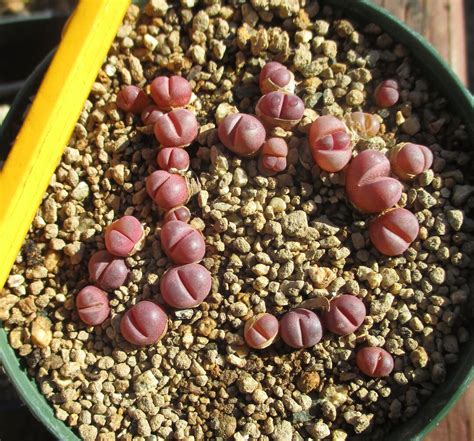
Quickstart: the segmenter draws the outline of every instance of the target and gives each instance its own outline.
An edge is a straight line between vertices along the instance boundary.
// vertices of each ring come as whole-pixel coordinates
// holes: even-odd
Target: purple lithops
[[[325,115],[317,118],[311,125],[308,137],[310,146],[311,153],[316,164],[322,169],[332,173],[340,171],[347,165],[351,158],[352,154],[352,143],[345,124],[337,118],[331,115]]]
[[[346,176],[346,193],[349,199],[356,208],[363,212],[370,213],[379,213],[395,205],[399,200],[402,194],[403,186],[398,180],[391,177],[390,174],[391,170],[389,161],[383,153],[375,150],[365,150],[358,154],[350,163],[347,169]]]
[[[294,93],[295,87],[295,81],[294,74],[284,65],[278,62],[273,61],[267,63],[262,69],[259,76],[259,84],[262,95],[274,91],[281,91],[290,93]]]
[[[377,105],[381,107],[388,108],[393,106],[398,102],[400,93],[399,88],[398,82],[393,79],[387,79],[378,84],[375,90],[374,94],[374,98]]]
[[[157,121],[159,117],[163,115],[163,111],[159,110],[157,106],[153,105],[147,105],[141,113],[141,119],[144,125],[154,125]]]
[[[81,320],[86,324],[90,326],[97,326],[104,322],[108,317],[110,313],[110,308],[108,300],[107,293],[96,287],[91,285],[88,285],[81,290],[77,295],[75,300],[78,313]]]
[[[121,319],[120,324],[120,330],[125,340],[137,346],[146,346],[157,342],[163,337],[167,330],[168,326],[168,316],[161,307],[154,303],[149,301],[141,301],[128,310]]]
[[[240,156],[253,156],[261,147],[265,140],[266,134],[265,128],[258,119],[251,115],[239,113],[235,113],[227,116],[219,125],[218,130],[218,135],[221,142],[231,151]]]
[[[123,217],[114,222],[106,229],[105,236],[105,244],[108,251],[112,254],[116,256],[124,257],[132,255],[142,247],[144,238],[144,233],[143,228],[139,220],[132,216],[123,216]]]
[[[246,321],[244,329],[244,338],[248,346],[257,349],[262,349],[271,345],[277,337],[279,330],[279,323],[277,318],[271,314],[267,313],[261,313]]]
[[[185,206],[178,206],[166,212],[165,216],[164,217],[164,223],[174,220],[183,221],[181,222],[189,223],[189,222],[191,218],[191,213],[189,209]]]
[[[116,289],[123,285],[128,277],[129,271],[124,260],[111,254],[105,250],[98,251],[91,256],[88,265],[90,279],[102,288],[106,290]]]
[[[167,171],[174,170],[182,172],[188,170],[190,163],[190,159],[189,155],[186,150],[182,148],[174,147],[167,147],[159,150],[157,157],[157,162],[160,168]]]
[[[158,118],[154,126],[154,130],[155,136],[159,143],[164,147],[184,147],[189,145],[198,136],[198,123],[194,114],[190,111],[186,109],[176,109]]]
[[[307,348],[316,345],[321,339],[323,334],[323,330],[321,322],[318,316],[313,312],[304,308],[297,308],[286,313],[280,320],[280,334],[284,342],[288,345],[294,348]]]
[[[165,170],[157,170],[147,177],[146,182],[146,188],[149,195],[160,208],[167,210],[183,205],[189,200],[189,190],[186,180],[183,176],[176,174],[172,174]]]
[[[285,170],[287,166],[288,147],[286,141],[281,138],[273,137],[266,140],[260,152],[258,167],[259,171],[264,175],[269,176],[274,175]]]
[[[356,363],[358,368],[366,375],[374,378],[388,376],[392,371],[394,367],[394,361],[392,355],[382,348],[376,347],[364,347],[357,352],[356,357]]]
[[[183,107],[187,105],[191,99],[192,91],[190,83],[183,77],[174,75],[170,77],[164,76],[159,76],[152,81],[150,88],[152,99],[160,110],[169,110],[175,108]]]
[[[169,305],[176,308],[192,308],[198,306],[209,294],[211,287],[212,279],[208,270],[202,265],[194,263],[173,267],[166,272],[162,278],[160,284],[160,288],[161,294],[165,302]]]
[[[144,91],[140,88],[136,86],[132,85],[128,85],[123,88],[117,95],[117,106],[122,110],[133,113],[141,113],[148,104],[148,98]]]
[[[401,143],[390,150],[390,160],[393,171],[398,177],[404,180],[409,180],[413,179],[418,175],[430,168],[433,162],[433,154],[429,148],[425,146],[411,143]]]
[[[302,118],[305,108],[304,102],[296,95],[284,93],[279,91],[274,91],[262,96],[259,100],[256,106],[256,114],[261,121],[271,127],[279,127],[288,130],[297,125]]]
[[[178,221],[170,221],[165,223],[161,231],[161,244],[163,249],[166,254],[174,263],[184,265],[182,264],[196,263],[202,260],[205,254],[205,243],[202,234],[192,226],[184,222]]]
[[[330,309],[324,313],[323,320],[326,328],[335,334],[343,336],[354,332],[361,326],[366,316],[366,309],[364,303],[357,297],[352,295],[344,294],[333,298],[330,303]]]
[[[369,238],[376,249],[381,253],[388,256],[395,256],[403,254],[417,237],[419,233],[419,224],[415,215],[409,211],[403,208],[395,208],[385,212],[373,220],[369,225]]]

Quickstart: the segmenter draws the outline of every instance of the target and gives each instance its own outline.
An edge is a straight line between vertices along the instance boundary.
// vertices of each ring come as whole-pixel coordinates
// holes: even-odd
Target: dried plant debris
[[[382,439],[387,430],[414,416],[446,376],[469,337],[466,326],[472,274],[474,186],[469,174],[469,137],[461,120],[447,108],[447,101],[425,80],[409,51],[375,25],[358,25],[340,16],[340,12],[313,2],[255,0],[248,3],[183,0],[178,4],[152,0],[142,10],[131,5],[93,88],[0,298],[0,315],[12,346],[27,363],[28,370],[54,408],[57,418],[76,430],[83,440],[202,439],[268,440],[321,439]],[[169,330],[160,343],[139,349],[128,344],[120,334],[119,323],[124,311],[145,298],[163,304],[158,283],[170,263],[160,247],[161,216],[146,192],[145,178],[156,169],[157,142],[138,118],[118,110],[115,99],[121,87],[132,84],[142,87],[159,74],[185,76],[194,88],[191,106],[201,125],[198,141],[189,146],[196,194],[190,201],[191,224],[205,234],[207,251],[203,264],[214,274],[210,297],[196,308],[172,311]],[[414,212],[420,224],[419,236],[401,257],[382,257],[369,242],[368,216],[357,213],[345,199],[343,174],[328,174],[313,165],[307,143],[308,125],[319,115],[332,114],[342,119],[351,110],[377,114],[381,126],[376,136],[357,140],[357,151],[371,149],[386,152],[402,141],[429,146],[435,157],[433,167],[403,186],[401,205]],[[287,171],[267,178],[259,175],[256,159],[239,159],[218,142],[216,123],[235,111],[253,113],[259,95],[258,74],[268,59],[281,62],[295,74],[296,92],[308,107],[294,132],[274,129],[288,143]],[[244,322],[265,311],[278,316],[310,299],[330,299],[341,293],[356,294],[366,304],[368,317],[356,332],[340,338],[327,333],[313,348],[290,351],[281,341],[259,351],[244,344]],[[87,262],[92,253],[104,248],[103,231],[111,222],[124,215],[135,215],[145,226],[145,247],[125,260],[131,272],[128,284],[110,294],[111,318],[98,327],[85,327],[74,307],[75,295],[88,283]],[[363,375],[355,365],[355,349],[361,345],[382,347],[394,357],[394,369],[390,377],[375,379]],[[392,108],[377,108],[372,97],[377,83],[386,78],[396,78],[400,86],[400,101]]]

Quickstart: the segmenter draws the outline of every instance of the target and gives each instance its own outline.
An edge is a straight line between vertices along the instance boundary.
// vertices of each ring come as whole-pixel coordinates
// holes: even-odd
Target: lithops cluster
[[[116,290],[125,284],[130,273],[124,258],[137,252],[143,245],[145,235],[141,223],[134,216],[124,216],[108,226],[105,232],[104,238],[106,250],[97,251],[91,257],[88,264],[89,279],[99,287],[88,285],[79,292],[76,297],[76,306],[79,316],[84,323],[93,326],[99,325],[107,319],[110,311],[107,294],[104,290]]]
[[[430,84],[419,75],[411,54],[377,26],[356,27],[326,2],[281,2],[148,2],[141,13],[132,5],[94,85],[0,300],[0,318],[10,341],[58,415],[85,440],[134,439],[353,439],[386,439],[386,431],[412,417],[449,374],[469,339],[465,318],[471,289],[474,191],[469,173],[468,138],[465,128]],[[136,218],[131,230],[119,220],[127,215]]]

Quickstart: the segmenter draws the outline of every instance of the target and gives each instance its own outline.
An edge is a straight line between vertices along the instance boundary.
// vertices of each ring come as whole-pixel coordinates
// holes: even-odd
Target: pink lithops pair
[[[329,172],[337,172],[343,169],[351,159],[352,153],[352,143],[345,124],[337,118],[331,115],[326,115],[318,118],[312,123],[309,133],[309,142],[312,155],[315,162],[322,169]]]
[[[117,95],[117,104],[118,108],[127,112],[136,113],[141,113],[145,108],[148,104],[148,98],[145,92],[140,88],[136,86],[132,85],[128,85],[123,88]]]
[[[258,166],[260,173],[267,176],[274,175],[285,170],[287,166],[288,147],[286,141],[281,138],[270,138],[263,144],[258,161]]]
[[[141,119],[144,125],[154,125],[157,121],[159,117],[164,115],[164,113],[160,110],[159,110],[157,106],[153,105],[147,105],[141,113]]]
[[[285,66],[278,62],[267,62],[261,71],[259,77],[259,84],[262,94],[266,94],[275,91],[281,91],[289,93],[294,93],[295,89],[295,78],[293,73]]]
[[[390,174],[390,163],[386,156],[380,152],[372,150],[365,150],[357,155],[348,166],[346,176],[346,192],[351,203],[358,209],[363,212],[370,213],[378,213],[392,207],[399,201],[402,191],[402,184],[397,180],[389,176]]]
[[[397,81],[393,79],[387,79],[378,84],[376,88],[374,93],[374,97],[375,101],[378,106],[386,108],[390,107],[394,105],[398,102],[399,98],[399,86]]]
[[[170,221],[165,223],[161,231],[161,244],[163,249],[166,254],[174,263],[182,265],[192,263],[196,263],[202,260],[205,254],[205,244],[204,239],[201,233],[190,225],[181,221]]]
[[[77,294],[75,302],[76,302],[76,306],[80,319],[86,324],[90,326],[97,326],[104,322],[110,314],[110,308],[107,295],[105,292],[94,286],[90,285],[85,287]]]
[[[198,136],[198,123],[194,114],[190,111],[186,109],[176,109],[157,118],[154,127],[155,136],[159,143],[164,147],[186,147]]]
[[[430,168],[433,162],[433,154],[429,148],[425,146],[411,143],[402,143],[393,148],[390,153],[390,160],[394,173],[400,178],[404,180],[410,180]]]
[[[123,216],[123,217],[114,222],[106,229],[105,236],[105,244],[108,251],[115,256],[125,257],[132,255],[143,247],[144,233],[143,228],[140,222],[134,216]]]
[[[266,134],[265,128],[259,120],[253,116],[246,114],[237,113],[226,116],[219,125],[218,130],[218,135],[221,142],[231,151],[240,156],[250,156],[255,154],[262,146],[265,140]]]
[[[257,349],[263,349],[271,345],[277,337],[279,330],[279,323],[276,317],[268,313],[261,313],[246,321],[244,329],[244,338],[248,346]]]
[[[323,330],[321,322],[318,316],[313,312],[304,308],[297,308],[286,313],[280,320],[280,335],[286,344],[294,348],[307,348],[316,345],[321,339],[323,334]]]
[[[368,376],[376,378],[388,376],[392,371],[394,367],[394,361],[392,355],[384,349],[377,347],[366,347],[359,350],[356,355],[356,363],[361,372]]]
[[[172,174],[165,170],[158,170],[149,175],[146,180],[146,188],[149,195],[161,209],[168,210],[183,205],[190,199],[189,191],[186,179],[182,176],[177,174]]]
[[[195,263],[173,267],[166,272],[162,278],[160,284],[160,288],[161,294],[165,302],[169,305],[176,308],[192,308],[197,306],[204,301],[210,292],[212,280],[210,273],[204,266]]]
[[[191,85],[186,79],[180,76],[159,76],[152,81],[150,88],[152,99],[160,110],[168,111],[169,110],[186,106],[189,103],[192,93]]]
[[[157,156],[157,162],[160,168],[167,171],[174,170],[182,172],[188,170],[190,163],[190,159],[189,154],[183,148],[171,147],[160,149],[160,150]]]
[[[366,309],[364,303],[360,299],[352,295],[344,294],[334,298],[330,302],[330,306],[328,311],[324,313],[323,318],[324,324],[327,329],[337,335],[343,336],[355,332],[362,324],[366,316]]]
[[[128,310],[121,319],[120,324],[120,330],[123,336],[128,342],[137,346],[146,346],[157,342],[163,337],[167,330],[168,326],[168,317],[161,307],[154,303],[149,301],[141,301]]]
[[[165,216],[164,217],[164,223],[174,220],[183,221],[181,222],[189,223],[189,222],[191,218],[191,213],[189,209],[185,206],[178,206],[166,212]]]
[[[298,124],[302,118],[305,108],[304,102],[298,96],[278,91],[273,91],[262,96],[257,103],[256,108],[256,115],[263,123],[271,127],[280,127],[284,129],[289,130]]]
[[[346,116],[345,120],[346,120],[348,127],[360,137],[363,139],[367,139],[373,137],[377,135],[380,129],[380,123],[376,116],[372,114],[361,112],[353,112]]]
[[[418,221],[415,215],[409,211],[403,208],[395,208],[379,216],[369,224],[369,236],[372,243],[377,250],[381,253],[388,256],[395,256],[403,254],[417,237],[419,232],[419,226]]]
[[[89,275],[91,280],[105,290],[116,289],[123,285],[128,277],[129,271],[124,260],[113,255],[104,250],[102,251],[98,251],[91,256],[88,265]]]

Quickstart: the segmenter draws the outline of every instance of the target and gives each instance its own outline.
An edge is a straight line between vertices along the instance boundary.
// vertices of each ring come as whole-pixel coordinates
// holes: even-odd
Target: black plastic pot
[[[40,12],[34,12],[26,16],[0,16],[0,102],[9,102],[21,88],[25,80],[50,51],[60,42],[62,29],[68,17],[68,14],[48,10]]]

